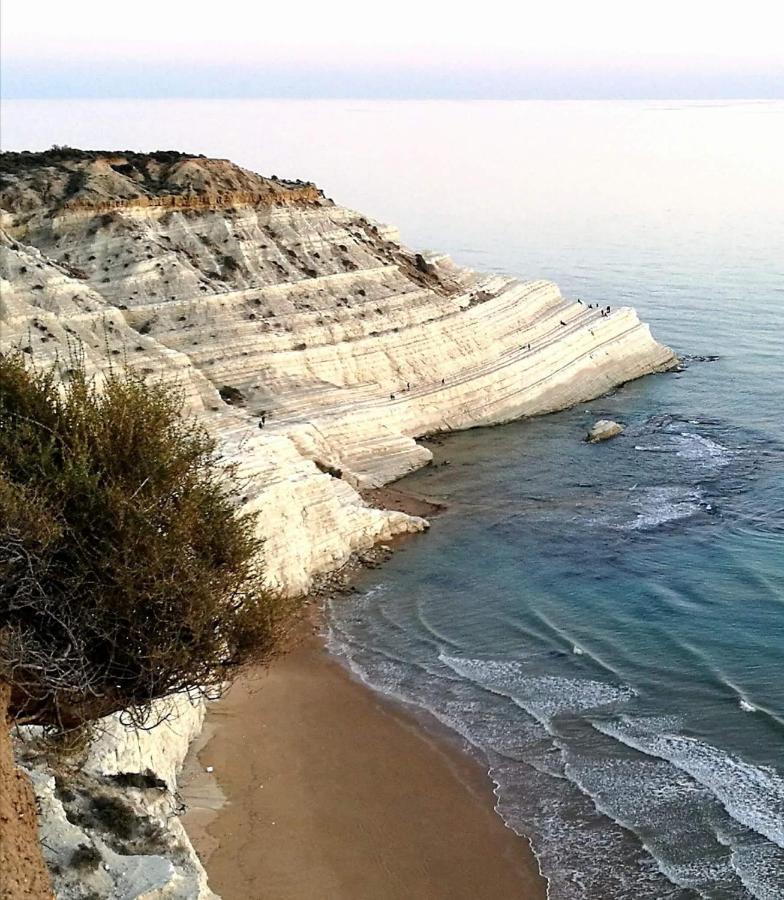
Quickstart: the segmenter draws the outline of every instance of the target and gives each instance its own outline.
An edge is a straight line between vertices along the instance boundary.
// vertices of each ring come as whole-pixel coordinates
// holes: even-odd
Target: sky
[[[634,97],[693,98],[784,97],[784,0],[516,0],[463,1],[399,0],[387,4],[370,0],[256,0],[136,0],[129,4],[109,4],[102,0],[3,0],[0,23],[2,97],[326,97],[571,98]]]

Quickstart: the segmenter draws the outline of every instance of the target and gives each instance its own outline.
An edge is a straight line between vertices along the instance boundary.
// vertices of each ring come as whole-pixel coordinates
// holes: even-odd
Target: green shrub
[[[11,718],[66,730],[118,710],[126,710],[135,723],[145,722],[152,700],[174,693],[215,691],[245,663],[265,660],[274,651],[283,621],[282,601],[262,587],[254,517],[237,513],[238,488],[219,461],[214,442],[199,424],[181,417],[182,397],[162,384],[146,384],[138,374],[112,372],[99,389],[77,362],[62,386],[54,372],[27,369],[20,354],[0,355],[0,680],[12,685]]]

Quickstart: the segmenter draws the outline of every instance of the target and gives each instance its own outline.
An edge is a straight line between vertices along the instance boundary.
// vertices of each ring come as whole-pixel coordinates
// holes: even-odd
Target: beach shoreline
[[[492,784],[480,762],[417,715],[360,682],[325,647],[315,628],[267,671],[246,675],[208,713],[206,731],[190,753],[181,782],[181,793],[189,808],[182,821],[208,873],[210,886],[226,900],[333,898],[337,900],[391,900],[404,897],[545,900],[546,886],[528,842],[507,828],[495,811]]]
[[[372,689],[327,649],[324,637],[326,604],[355,591],[354,581],[365,569],[377,567],[408,537],[402,537],[358,556],[340,570],[318,578],[292,636],[289,651],[264,670],[247,673],[209,710],[201,736],[192,745],[180,779],[180,792],[188,808],[182,822],[208,874],[210,887],[227,900],[332,898],[336,900],[393,900],[418,896],[430,900],[512,900],[546,900],[547,886],[528,841],[508,828],[496,811],[493,785],[482,762],[459,738],[424,710],[408,706]],[[390,486],[367,493],[366,502],[419,515],[436,516],[447,507],[443,501]]]

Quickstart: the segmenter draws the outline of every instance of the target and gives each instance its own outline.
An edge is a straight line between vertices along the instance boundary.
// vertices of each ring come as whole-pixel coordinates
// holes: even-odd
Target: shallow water
[[[74,145],[188,148],[230,158],[262,172],[315,179],[336,200],[398,224],[407,243],[447,250],[461,263],[557,280],[566,294],[604,303],[635,305],[661,338],[688,359],[685,372],[642,379],[590,404],[545,418],[457,435],[433,449],[446,466],[422,470],[403,484],[451,502],[428,536],[408,543],[382,571],[368,574],[362,594],[331,608],[331,643],[371,685],[429,710],[483,753],[497,788],[499,812],[513,828],[531,837],[555,898],[784,898],[784,314],[784,107],[782,103],[582,103],[154,102],[6,103],[3,110],[4,148]],[[620,438],[594,447],[581,442],[587,427],[599,417],[617,418],[628,426]]]

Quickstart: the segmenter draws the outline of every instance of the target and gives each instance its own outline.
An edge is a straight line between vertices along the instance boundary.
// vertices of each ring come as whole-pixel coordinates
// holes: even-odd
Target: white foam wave
[[[672,446],[650,445],[635,445],[634,450],[638,452],[649,452],[672,453],[676,452],[676,448]]]
[[[624,525],[616,526],[622,530],[646,530],[689,517],[700,511],[702,495],[699,490],[690,490],[674,487],[655,487],[636,492],[633,498],[633,504],[639,511],[633,521]]]
[[[784,717],[773,710],[756,698],[752,699],[747,692],[724,673],[720,666],[712,663],[711,667],[717,678],[730,689],[735,696],[739,709],[747,713],[757,713],[765,717],[780,727],[784,727]]]
[[[728,448],[717,442],[695,433],[681,432],[680,437],[685,440],[677,450],[677,454],[679,457],[703,463],[710,463],[722,465],[727,463],[730,452]]]
[[[552,676],[533,676],[528,674],[521,663],[510,661],[455,658],[442,654],[439,659],[457,674],[495,693],[506,696],[539,721],[546,725],[555,715],[588,711],[614,706],[628,702],[636,694],[631,687],[586,679]]]
[[[676,773],[667,761],[656,759],[647,760],[597,757],[565,750],[567,760],[566,773],[592,800],[598,809],[610,818],[639,835],[670,881],[678,885],[695,889],[716,884],[730,885],[736,880],[727,853],[716,852],[720,845],[708,821],[694,820],[691,809],[711,801],[709,792],[684,773]]]
[[[731,863],[747,890],[758,900],[780,900],[784,895],[784,852],[776,846],[769,844],[745,844],[734,849],[731,856]]]
[[[727,465],[733,452],[730,449],[716,441],[696,433],[683,431],[678,434],[660,433],[658,437],[658,442],[650,444],[636,444],[633,448],[638,452],[645,452],[673,454],[679,458],[710,467]]]
[[[597,721],[592,724],[599,731],[641,752],[664,759],[680,770],[685,772],[712,792],[732,818],[784,849],[784,777],[772,768],[753,765],[733,756],[719,748],[697,739],[651,729],[651,721],[622,718],[614,722]]]

